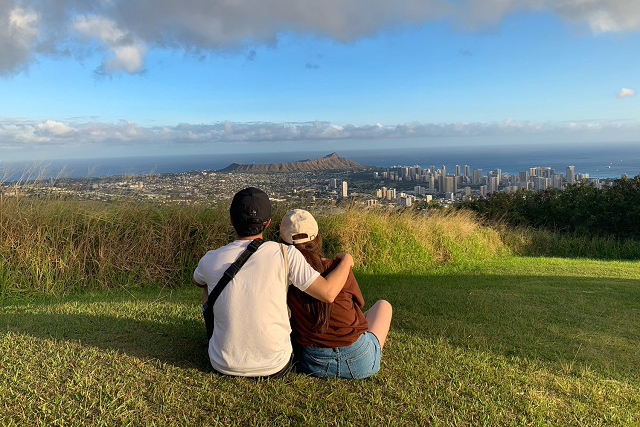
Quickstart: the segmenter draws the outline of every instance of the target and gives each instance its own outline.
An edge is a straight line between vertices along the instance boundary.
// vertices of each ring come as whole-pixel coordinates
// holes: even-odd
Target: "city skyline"
[[[256,3],[246,0],[225,8],[214,2],[204,7],[200,1],[162,1],[152,10],[141,0],[105,0],[91,6],[65,0],[53,3],[7,0],[0,2],[0,76],[0,156],[2,160],[39,160],[43,159],[244,152],[253,151],[269,152],[314,149],[413,147],[449,145],[568,144],[621,142],[638,143],[640,109],[637,47],[640,41],[640,6],[619,0],[545,2],[440,1],[376,3],[364,8],[359,1]]]

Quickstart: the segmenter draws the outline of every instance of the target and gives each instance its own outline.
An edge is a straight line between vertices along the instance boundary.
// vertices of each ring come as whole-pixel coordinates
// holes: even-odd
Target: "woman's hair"
[[[332,305],[318,300],[305,293],[301,293],[303,304],[310,314],[316,320],[312,328],[313,332],[324,333],[328,327],[331,310]],[[322,259],[324,255],[322,249],[322,239],[320,235],[317,235],[316,238],[310,241],[293,245],[303,254],[307,261],[313,268],[324,276],[325,267]]]

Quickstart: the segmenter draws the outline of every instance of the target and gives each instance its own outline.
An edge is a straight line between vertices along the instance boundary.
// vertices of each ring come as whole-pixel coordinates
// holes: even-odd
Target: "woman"
[[[288,296],[288,304],[291,311],[292,337],[296,354],[298,371],[321,377],[333,376],[358,379],[373,375],[379,370],[381,353],[389,328],[392,315],[391,305],[386,300],[379,300],[370,309],[363,313],[364,299],[352,271],[342,289],[332,304],[322,302],[293,287],[289,287]],[[281,222],[280,237],[285,243],[294,245],[303,254],[310,265],[324,276],[330,272],[338,263],[338,259],[332,260],[324,258],[322,251],[322,240],[318,232],[317,222],[309,212],[298,208],[287,213]]]

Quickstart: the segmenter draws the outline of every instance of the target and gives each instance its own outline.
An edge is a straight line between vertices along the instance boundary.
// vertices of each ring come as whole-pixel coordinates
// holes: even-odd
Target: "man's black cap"
[[[235,194],[230,206],[230,216],[237,232],[241,235],[256,235],[263,231],[265,225],[271,218],[271,205],[267,194],[258,188],[252,187],[248,187]]]

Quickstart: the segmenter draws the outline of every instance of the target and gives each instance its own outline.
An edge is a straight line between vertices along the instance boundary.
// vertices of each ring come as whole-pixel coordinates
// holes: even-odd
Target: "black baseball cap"
[[[248,187],[236,193],[234,196],[230,206],[230,216],[236,231],[240,236],[251,236],[259,234],[263,231],[267,223],[271,218],[271,204],[267,194],[263,191],[254,187]]]

